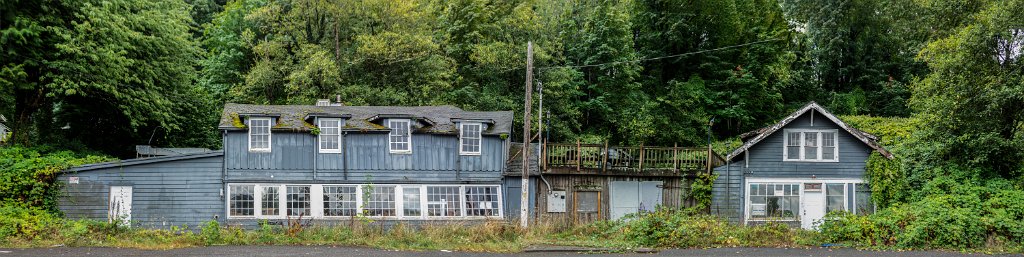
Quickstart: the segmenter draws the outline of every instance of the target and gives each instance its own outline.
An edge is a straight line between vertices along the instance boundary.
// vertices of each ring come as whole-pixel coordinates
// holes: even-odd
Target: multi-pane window
[[[869,184],[857,183],[855,186],[855,196],[854,194],[855,202],[855,213],[864,215],[873,214],[875,210],[875,206],[871,200],[871,190]]]
[[[391,131],[389,135],[389,149],[391,153],[411,153],[411,137],[410,120],[388,120],[388,126]]]
[[[364,192],[368,190],[370,191],[368,202],[367,202],[365,207],[367,216],[396,216],[396,209],[395,186],[381,186],[375,185],[373,186],[367,186],[363,187]]]
[[[249,121],[249,151],[271,151],[271,118],[251,118]]]
[[[460,209],[460,187],[456,186],[426,186],[427,194],[427,212],[428,216],[461,216]]]
[[[421,200],[421,187],[404,187],[403,190],[403,200],[404,216],[421,216]]]
[[[821,141],[822,145],[822,160],[836,160],[836,150],[837,152],[836,143],[836,133],[823,132],[821,133],[822,139]]]
[[[299,216],[306,217],[310,216],[311,212],[310,186],[286,186],[286,208],[288,216],[297,217]]]
[[[323,215],[329,217],[348,217],[357,215],[356,186],[323,186]]]
[[[784,159],[790,161],[838,161],[837,130],[787,130],[784,134],[785,145],[783,151]]]
[[[261,215],[270,216],[275,216],[280,215],[280,209],[279,211],[280,201],[279,187],[272,186],[270,187],[261,187]]]
[[[460,154],[465,155],[479,155],[481,152],[481,143],[482,123],[461,123],[460,136]]]
[[[501,187],[497,185],[325,185],[319,184],[299,185],[228,184],[228,218],[282,219],[286,218],[348,218],[359,216],[387,219],[449,219],[502,217]],[[581,199],[595,198],[593,205],[599,206],[599,196],[584,194]],[[587,211],[594,207],[584,204],[582,210]]]
[[[796,220],[799,215],[800,198],[799,193],[799,184],[759,183],[754,183],[749,185],[749,216],[753,219],[767,219]]]
[[[229,202],[229,216],[238,217],[242,217],[253,216],[255,212],[254,199],[254,185],[233,185],[229,187],[229,193],[230,197]]]
[[[825,185],[826,193],[826,213],[834,211],[842,211],[846,210],[846,196],[845,191],[846,183],[828,183]]]
[[[320,130],[318,138],[319,138],[319,153],[341,153],[341,136],[340,131],[341,119],[333,118],[324,118],[322,119],[318,119],[318,127]]]
[[[496,216],[499,214],[498,209],[498,188],[491,186],[465,186],[466,216]]]

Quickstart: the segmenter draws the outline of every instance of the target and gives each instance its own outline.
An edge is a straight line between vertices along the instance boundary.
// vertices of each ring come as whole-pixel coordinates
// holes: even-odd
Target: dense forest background
[[[1022,1],[870,0],[744,0],[700,1],[648,0],[616,1],[502,1],[286,0],[88,1],[52,0],[46,1],[8,0],[0,4],[0,113],[8,117],[15,133],[11,142],[24,145],[57,144],[67,148],[90,149],[117,156],[130,156],[134,144],[219,148],[220,138],[215,125],[224,102],[267,104],[312,104],[316,99],[340,97],[347,105],[453,105],[470,110],[512,110],[522,114],[526,42],[535,43],[537,83],[543,85],[546,121],[552,141],[610,141],[614,144],[683,145],[703,144],[709,131],[720,140],[767,124],[808,101],[818,101],[837,114],[921,118],[927,125],[927,142],[936,144],[937,159],[955,155],[966,163],[983,163],[1004,171],[1019,169],[1020,157],[1024,96],[1021,84]]]
[[[534,42],[537,84],[543,86],[545,120],[551,141],[608,141],[612,144],[701,145],[709,133],[719,142],[734,142],[737,134],[768,124],[811,100],[823,104],[856,127],[878,135],[897,158],[890,160],[875,154],[868,160],[866,172],[879,212],[870,216],[835,216],[820,232],[831,242],[855,242],[867,246],[955,248],[999,247],[1006,242],[1024,249],[1024,88],[1024,0],[627,0],[623,1],[439,0],[198,0],[176,1],[126,0],[0,0],[0,113],[9,118],[15,134],[6,144],[29,146],[0,148],[0,174],[2,203],[56,209],[55,172],[76,164],[107,160],[94,157],[78,158],[87,152],[131,158],[134,144],[219,148],[220,136],[215,127],[224,102],[264,104],[313,104],[315,99],[340,97],[346,105],[453,105],[469,110],[513,110],[522,125],[526,44]]]

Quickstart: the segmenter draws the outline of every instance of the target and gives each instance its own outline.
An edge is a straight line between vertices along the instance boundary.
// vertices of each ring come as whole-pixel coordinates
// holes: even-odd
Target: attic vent
[[[331,106],[330,100],[326,99],[318,99],[316,103],[316,106]]]

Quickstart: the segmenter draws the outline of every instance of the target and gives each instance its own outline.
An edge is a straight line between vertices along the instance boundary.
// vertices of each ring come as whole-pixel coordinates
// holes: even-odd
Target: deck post
[[[602,170],[602,172],[606,172],[607,170],[608,157],[609,153],[608,145],[608,141],[606,140],[604,145],[603,154],[603,159],[601,164]]]
[[[639,166],[638,168],[640,173],[643,173],[644,156],[645,154],[644,148],[644,144],[642,143],[641,142],[639,150],[640,154],[639,159]]]
[[[541,161],[542,171],[546,171],[547,169],[548,158],[547,145],[548,142],[541,138],[541,157],[540,155]]]
[[[678,173],[679,169],[678,162],[678,143],[675,143],[673,147],[673,172],[674,172]]]
[[[580,140],[578,138],[576,141],[576,155],[577,163],[576,161],[577,167],[577,171],[581,171],[582,161],[581,155],[582,156]]]

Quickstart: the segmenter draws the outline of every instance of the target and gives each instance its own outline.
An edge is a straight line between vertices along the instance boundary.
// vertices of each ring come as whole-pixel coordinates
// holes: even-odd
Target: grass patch
[[[640,247],[672,248],[747,247],[816,247],[824,243],[835,243],[869,249],[950,249],[934,245],[912,246],[897,243],[888,238],[902,236],[897,231],[879,227],[886,223],[873,216],[834,216],[835,222],[824,224],[823,233],[788,227],[785,223],[770,223],[758,226],[740,226],[729,223],[717,217],[688,211],[663,210],[630,217],[619,221],[601,221],[583,225],[548,222],[533,224],[530,229],[519,229],[517,223],[499,220],[491,221],[430,223],[414,225],[400,223],[386,226],[378,222],[355,222],[330,226],[316,225],[300,227],[263,224],[254,229],[245,229],[235,226],[223,226],[212,220],[199,228],[174,228],[166,230],[127,228],[99,221],[62,219],[41,211],[4,207],[0,220],[0,232],[9,233],[0,238],[0,247],[49,247],[57,245],[70,246],[113,247],[148,249],[167,249],[216,245],[299,245],[354,246],[394,250],[447,250],[471,252],[517,252],[530,245],[560,245],[610,248],[614,251],[626,251]],[[989,237],[989,243],[971,248],[960,248],[955,250],[974,252],[1021,252],[1020,243],[1014,243],[1015,237]]]

